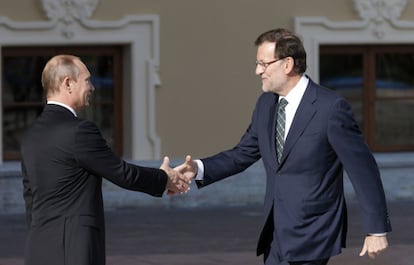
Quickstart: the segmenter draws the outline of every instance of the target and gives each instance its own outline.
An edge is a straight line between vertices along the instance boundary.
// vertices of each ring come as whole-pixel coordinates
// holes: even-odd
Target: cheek
[[[272,84],[274,84],[274,85],[283,83],[285,78],[284,76],[276,73],[273,73],[270,79],[271,79]]]
[[[275,74],[271,74],[273,75],[270,75],[268,79],[269,79],[269,84],[270,84],[274,85],[278,80]]]

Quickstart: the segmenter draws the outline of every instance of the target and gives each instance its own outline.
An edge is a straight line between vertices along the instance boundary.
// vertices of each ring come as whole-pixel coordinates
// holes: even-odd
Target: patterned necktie
[[[285,129],[285,118],[286,120],[285,108],[288,103],[287,99],[282,98],[279,102],[278,112],[277,115],[276,136],[276,140],[277,158],[279,162],[281,158],[283,150],[284,141]]]

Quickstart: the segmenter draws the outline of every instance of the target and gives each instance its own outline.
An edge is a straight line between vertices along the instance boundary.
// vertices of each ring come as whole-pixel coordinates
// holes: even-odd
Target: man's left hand
[[[382,252],[388,247],[388,243],[387,238],[386,236],[380,236],[368,235],[365,237],[364,244],[362,250],[359,255],[363,256],[367,253],[370,258],[374,258]]]

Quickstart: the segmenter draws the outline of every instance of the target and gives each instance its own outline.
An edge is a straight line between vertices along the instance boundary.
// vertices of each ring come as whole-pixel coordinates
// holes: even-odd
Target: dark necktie
[[[283,150],[284,143],[285,125],[286,114],[285,113],[285,108],[288,103],[287,99],[282,98],[279,102],[277,117],[276,134],[276,140],[277,158],[279,162],[281,158]]]

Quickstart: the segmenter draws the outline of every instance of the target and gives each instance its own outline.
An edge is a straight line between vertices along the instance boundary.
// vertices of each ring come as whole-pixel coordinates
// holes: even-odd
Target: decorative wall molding
[[[0,17],[0,56],[2,46],[31,46],[42,45],[46,46],[61,45],[69,46],[74,45],[120,45],[124,48],[123,69],[124,85],[123,89],[124,111],[124,142],[125,158],[133,160],[161,159],[160,140],[156,133],[155,101],[154,90],[160,83],[159,70],[159,17],[155,15],[134,15],[126,16],[118,20],[104,21],[90,19],[100,0],[41,0],[41,5],[48,19],[44,21],[13,21],[6,17]],[[2,115],[0,111],[0,133],[2,130]],[[2,141],[0,141],[0,152],[2,148]],[[0,154],[0,161],[2,161],[2,152]],[[2,104],[0,99],[0,110]]]
[[[44,11],[46,15],[49,19],[54,20],[72,21],[76,20],[89,19],[92,15],[96,8],[100,0],[41,0],[41,4]]]
[[[295,32],[302,37],[307,54],[308,69],[307,73],[314,81],[319,81],[319,45],[330,44],[405,44],[414,42],[414,21],[400,20],[401,15],[407,4],[407,0],[353,0],[354,9],[358,14],[361,20],[339,21],[333,21],[325,17],[295,17],[294,22]]]
[[[62,31],[63,35],[69,38],[73,37],[74,32],[71,25],[77,21],[82,24],[83,21],[89,19],[92,15],[96,8],[100,0],[41,0],[41,4],[47,18],[53,21],[57,22],[61,22],[64,26]]]
[[[403,10],[405,9],[407,2],[406,0],[354,0],[354,7],[359,16],[363,20],[370,20],[377,24],[382,23],[387,20],[390,21],[399,19]]]

